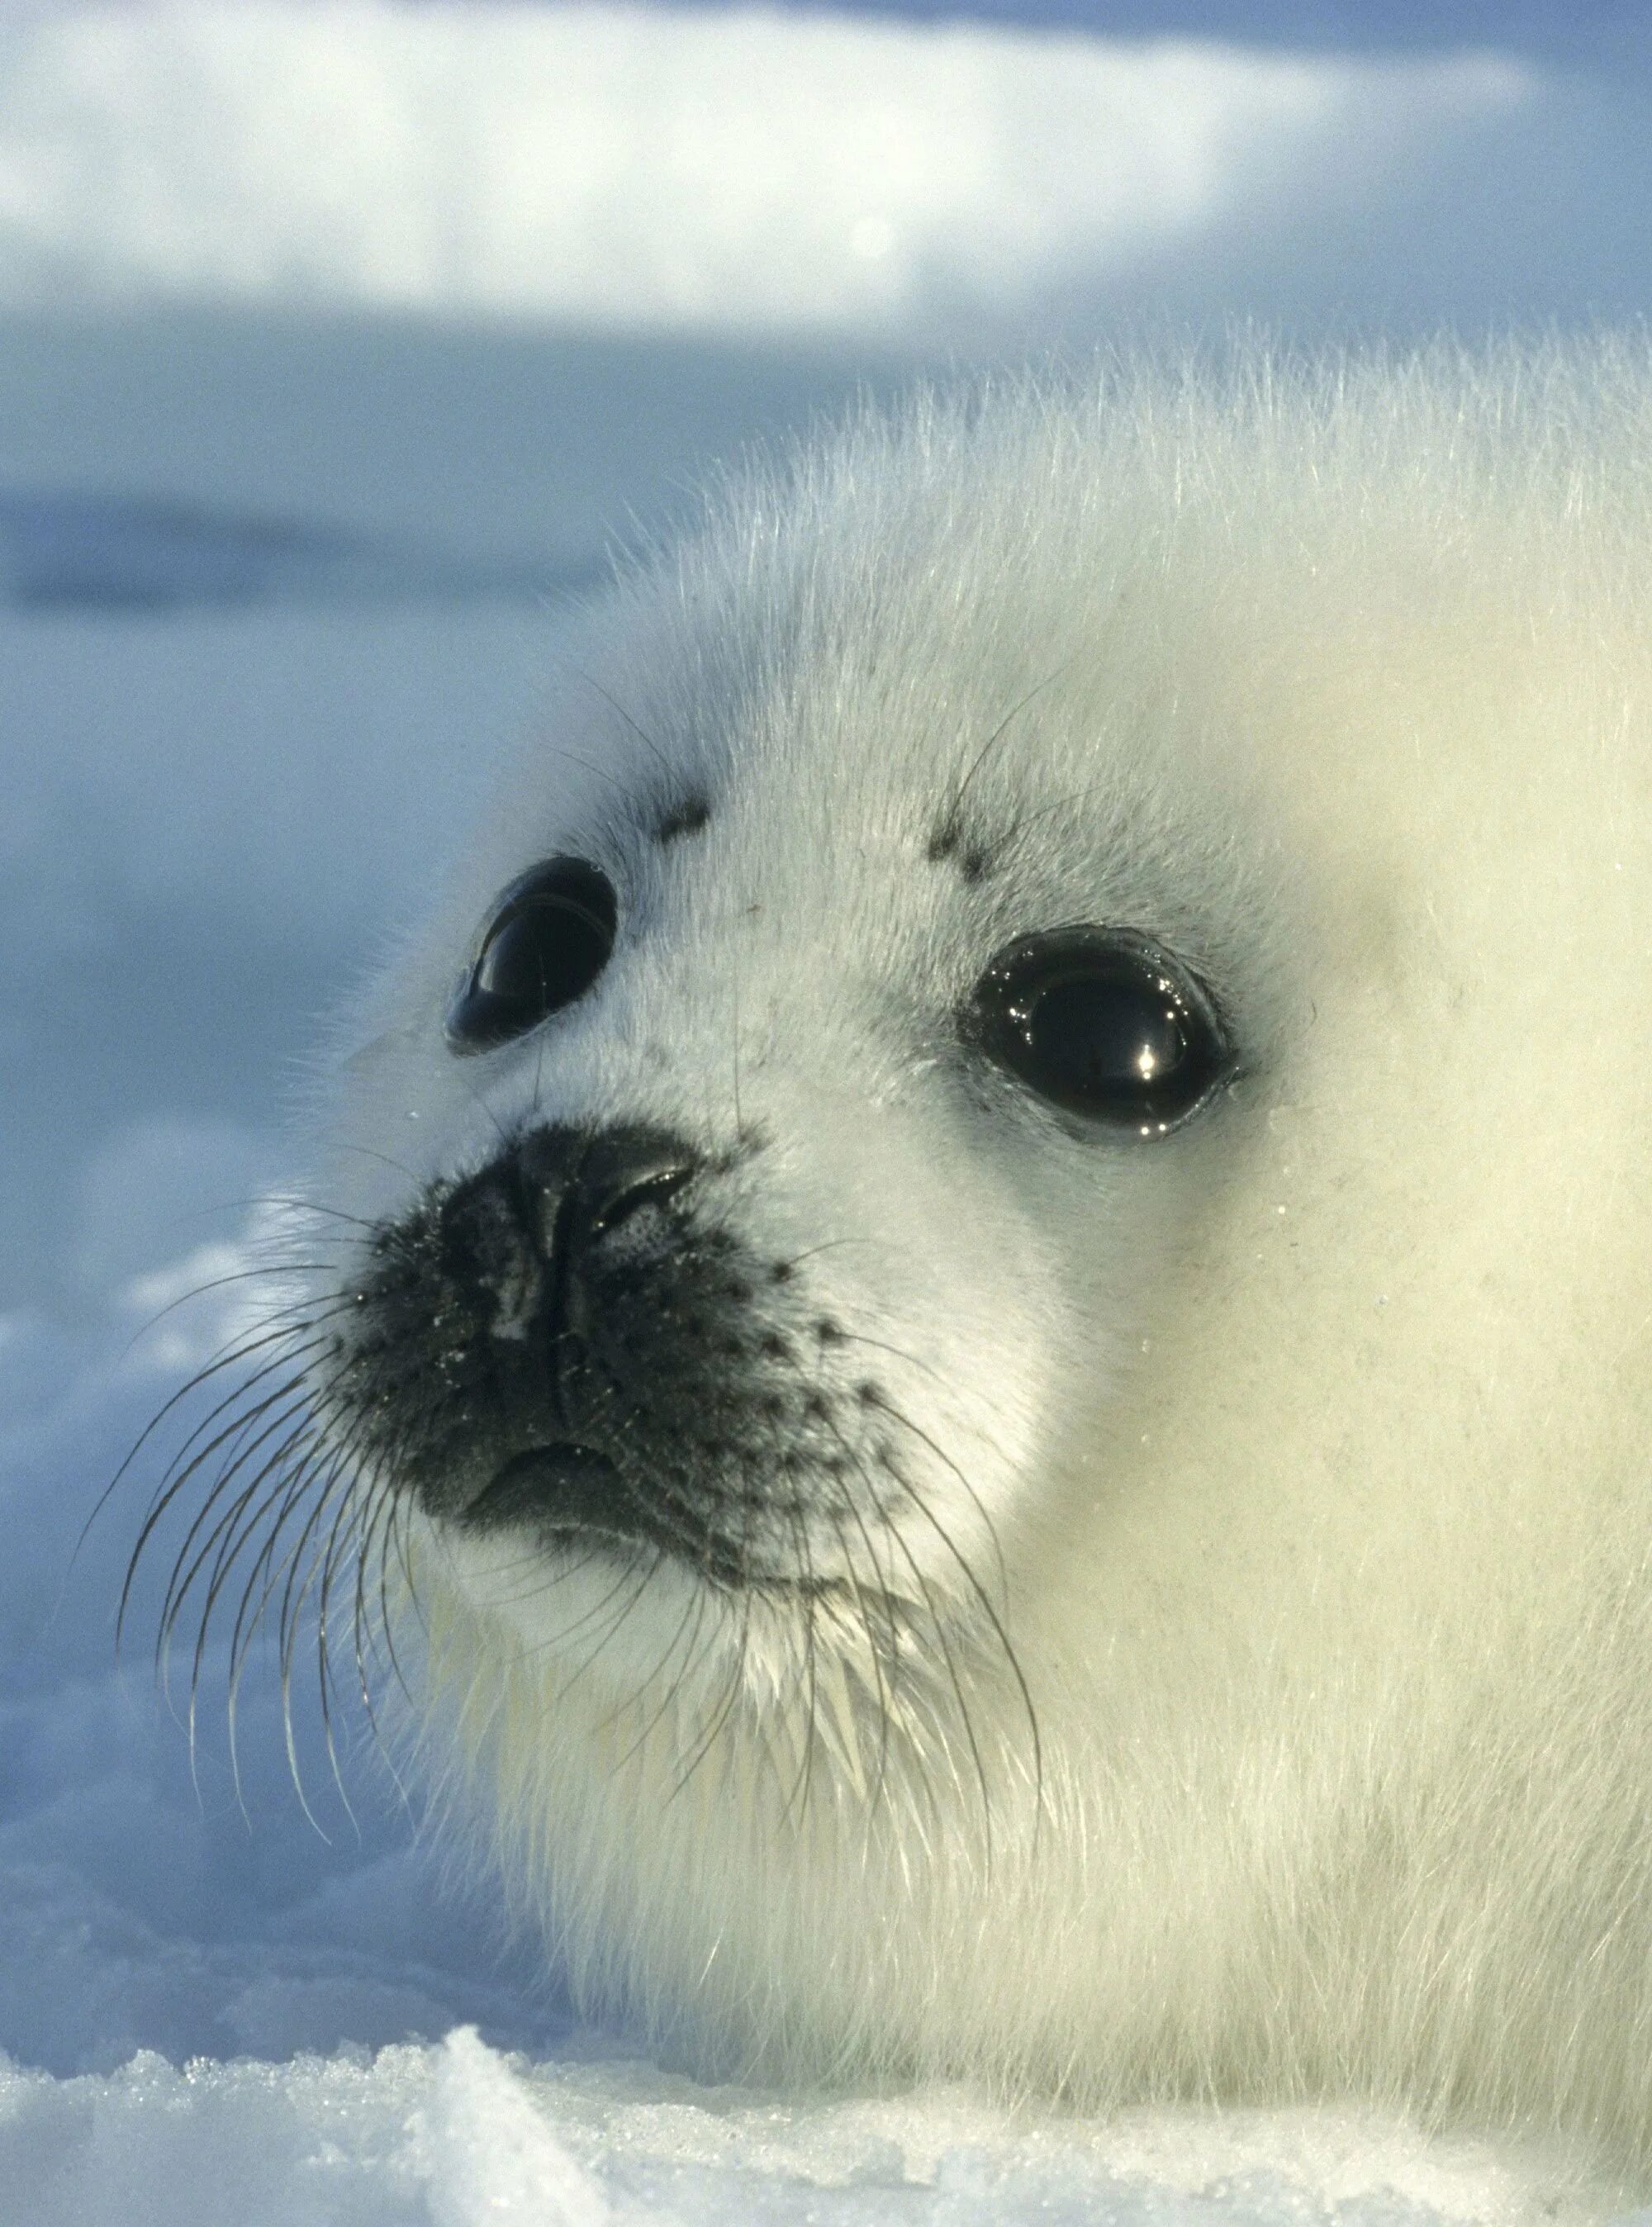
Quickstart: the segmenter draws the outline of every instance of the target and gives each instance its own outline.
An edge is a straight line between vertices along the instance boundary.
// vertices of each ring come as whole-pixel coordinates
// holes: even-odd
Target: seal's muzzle
[[[358,1288],[354,1337],[345,1340],[331,1388],[372,1459],[434,1520],[473,1532],[513,1526],[550,1543],[561,1535],[651,1547],[726,1585],[797,1575],[798,1534],[816,1490],[841,1476],[852,1456],[855,1388],[838,1385],[784,1260],[763,1260],[728,1227],[720,1165],[663,1129],[628,1124],[600,1131],[542,1126],[510,1140],[480,1171],[428,1193],[410,1214],[374,1233],[372,1271]]]

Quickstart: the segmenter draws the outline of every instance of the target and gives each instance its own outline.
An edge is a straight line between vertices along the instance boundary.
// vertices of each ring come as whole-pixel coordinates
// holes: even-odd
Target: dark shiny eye
[[[1070,1113],[1146,1136],[1164,1133],[1189,1117],[1233,1071],[1234,1062],[1224,1029],[1209,995],[1186,968],[1151,938],[1130,929],[1075,924],[1017,939],[998,954],[975,988],[972,1030],[986,1050],[1044,1100]]]
[[[463,1053],[484,1050],[518,1037],[584,995],[600,976],[613,950],[617,917],[616,893],[608,877],[588,861],[564,856],[538,865],[502,892],[468,978],[448,1011],[446,1031],[451,1049]]]

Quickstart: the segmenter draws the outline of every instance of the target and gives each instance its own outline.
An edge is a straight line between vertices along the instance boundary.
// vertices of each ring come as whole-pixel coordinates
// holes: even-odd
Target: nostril
[[[442,1201],[437,1220],[443,1257],[450,1272],[477,1278],[489,1277],[520,1252],[523,1240],[519,1220],[513,1209],[508,1186],[499,1167],[491,1166],[456,1185]]]
[[[462,1296],[458,1316],[499,1339],[520,1340],[526,1337],[545,1302],[544,1260],[532,1228],[525,1225],[503,1171],[494,1165],[460,1184],[442,1201],[435,1226],[440,1275],[445,1286]]]
[[[660,1129],[638,1124],[594,1132],[549,1126],[520,1139],[510,1158],[518,1215],[542,1259],[572,1260],[584,1247],[621,1228],[649,1208],[662,1206],[691,1182],[701,1167],[700,1157],[684,1140]]]
[[[695,1171],[692,1157],[673,1140],[661,1139],[659,1151],[647,1156],[647,1165],[634,1161],[627,1166],[586,1171],[587,1194],[591,1202],[587,1231],[593,1239],[612,1233],[647,1209],[661,1207],[685,1188]]]

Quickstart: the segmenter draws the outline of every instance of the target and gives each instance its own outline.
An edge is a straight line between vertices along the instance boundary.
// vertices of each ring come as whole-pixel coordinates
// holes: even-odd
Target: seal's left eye
[[[450,1009],[445,1027],[451,1049],[464,1053],[488,1049],[520,1036],[582,997],[601,975],[613,950],[617,919],[617,900],[613,884],[596,866],[577,858],[559,856],[533,869],[501,893],[469,975]]]
[[[1235,1067],[1225,1030],[1210,997],[1190,971],[1154,940],[1131,928],[1080,924],[1020,937],[998,953],[975,988],[969,1032],[989,1053],[1047,1101],[1094,1121],[1143,1136],[1162,1135],[1193,1114]]]

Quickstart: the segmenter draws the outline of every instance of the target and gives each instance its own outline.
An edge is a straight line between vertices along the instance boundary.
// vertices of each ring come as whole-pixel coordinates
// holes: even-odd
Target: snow
[[[1619,2205],[1557,2153],[1434,2139],[1340,2112],[1140,2112],[1093,2124],[949,2090],[806,2097],[699,2087],[579,2023],[533,1951],[501,1936],[485,1884],[450,1879],[358,1714],[341,1712],[335,1777],[302,1670],[292,1711],[303,1799],[290,1781],[277,1665],[254,1656],[230,1745],[222,1645],[205,1653],[191,1744],[188,1631],[163,1698],[148,1662],[164,1567],[142,1572],[118,1663],[114,1604],[160,1456],[150,1448],[92,1516],[145,1422],[233,1329],[251,1220],[290,1173],[290,1108],[324,1015],[406,917],[506,744],[529,727],[569,595],[601,578],[612,539],[669,516],[706,462],[935,361],[966,363],[1104,333],[1124,313],[1217,322],[1229,311],[1408,331],[1439,315],[1565,318],[1647,300],[1651,137],[1642,92],[1485,54],[1380,61],[737,10],[183,0],[163,7],[16,7],[0,19],[0,1059],[5,1080],[0,1261],[0,2211],[4,2227],[316,2222],[1079,2221],[1591,2221]]]
[[[401,2045],[275,2066],[251,2061],[178,2068],[147,2052],[112,2075],[61,2080],[0,2064],[0,2185],[29,2227],[77,2227],[107,2219],[128,2227],[289,2227],[296,2220],[362,2227],[719,2227],[730,2219],[845,2227],[973,2227],[985,2219],[1131,2227],[1423,2227],[1436,2221],[1502,2224],[1540,2216],[1566,2227],[1604,2216],[1591,2195],[1570,2192],[1535,2160],[1515,2168],[1472,2142],[1429,2143],[1369,2119],[1324,2112],[1241,2113],[1222,2122],[1163,2113],[1126,2113],[1103,2131],[1029,2111],[1014,2117],[958,2090],[912,2096],[797,2100],[701,2087],[638,2063],[532,2064],[492,2050],[468,2026],[431,2048]]]

